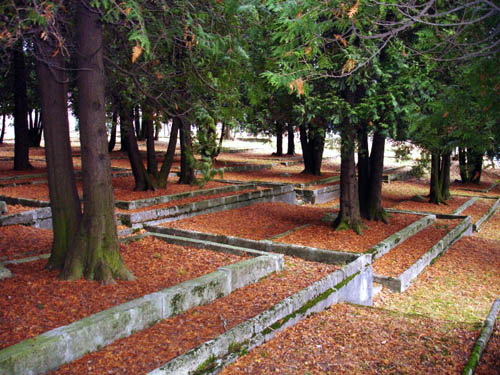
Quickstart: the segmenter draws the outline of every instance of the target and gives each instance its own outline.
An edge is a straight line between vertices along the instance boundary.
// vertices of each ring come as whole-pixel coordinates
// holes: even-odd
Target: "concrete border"
[[[145,225],[145,229],[151,232],[195,239],[207,243],[213,243],[229,245],[244,248],[249,248],[270,253],[275,253],[299,257],[305,260],[329,264],[335,264],[350,263],[364,254],[358,253],[341,252],[332,250],[327,250],[310,247],[282,243],[265,240],[253,240],[235,237],[200,232],[153,225]]]
[[[495,214],[498,209],[500,205],[500,198],[498,198],[494,204],[490,208],[480,219],[473,224],[474,231],[478,232],[480,231],[482,226],[488,222],[491,217]]]
[[[177,220],[188,217],[201,214],[242,207],[253,203],[271,201],[281,201],[292,204],[296,203],[295,193],[292,185],[276,185],[272,187],[236,195],[199,201],[182,205],[159,209],[155,209],[133,213],[120,213],[116,215],[123,225],[135,227],[144,225],[142,223],[156,224],[164,222]]]
[[[244,322],[213,339],[179,356],[147,375],[180,375],[214,373],[244,354],[249,350],[273,338],[276,333],[298,322],[312,313],[321,311],[338,302],[348,302],[367,305],[372,305],[372,272],[370,256],[363,255],[341,269],[330,274],[278,303],[262,313]]]
[[[25,225],[34,226],[40,228],[50,229],[52,226],[52,221],[51,219],[52,215],[50,207],[44,207],[17,213],[5,215],[0,216],[0,227],[4,226],[13,225]]]
[[[377,259],[391,250],[412,236],[434,223],[436,219],[436,215],[428,215],[412,223],[406,227],[382,241],[365,252],[367,254],[371,254],[373,262],[376,258]]]
[[[300,188],[295,188],[295,191],[298,197],[306,203],[317,204],[322,204],[337,198],[340,197],[340,184],[334,184],[321,188],[313,190],[306,189]]]
[[[9,197],[11,196],[0,195],[0,200],[4,201],[8,204],[17,205],[17,204],[30,207],[47,207],[51,204],[47,201],[44,201],[32,199],[25,198]]]
[[[117,200],[115,203],[116,207],[128,210],[130,210],[147,207],[172,201],[190,197],[195,197],[204,195],[238,191],[246,189],[254,189],[258,186],[254,183],[249,183],[245,184],[233,185],[209,189],[195,190],[176,194],[166,195],[142,199],[127,201]]]
[[[396,171],[406,168],[408,168],[404,166],[400,166],[402,167],[397,167],[386,169],[388,170],[383,171],[382,181],[386,183],[390,183],[392,181],[396,181],[400,180],[402,181],[408,179],[412,177],[411,171],[410,169],[406,169],[397,173]]]
[[[462,375],[470,375],[474,374],[475,370],[479,363],[483,353],[488,344],[490,338],[492,334],[500,308],[500,298],[497,298],[492,305],[489,313],[483,324],[480,334],[473,347],[467,363],[464,368]]]
[[[284,265],[283,256],[272,254],[264,254],[227,266],[221,267],[216,271],[125,303],[100,312],[65,326],[60,327],[6,348],[0,351],[0,373],[7,375],[15,374],[24,375],[40,374],[57,368],[63,364],[70,362],[90,352],[98,350],[102,347],[120,338],[127,337],[136,332],[149,327],[159,321],[180,313],[192,307],[211,302],[216,299],[229,294],[236,289],[257,281],[273,272],[280,271]],[[163,235],[157,237],[164,239]]]
[[[462,205],[452,212],[453,215],[457,215],[459,214],[472,205],[480,198],[478,197],[473,197],[467,201]]]
[[[412,265],[397,277],[391,277],[379,275],[374,275],[374,281],[383,285],[396,292],[404,292],[410,285],[426,267],[434,262],[442,255],[457,241],[463,236],[471,234],[472,228],[470,216],[468,216],[458,225],[433,246],[419,259]]]

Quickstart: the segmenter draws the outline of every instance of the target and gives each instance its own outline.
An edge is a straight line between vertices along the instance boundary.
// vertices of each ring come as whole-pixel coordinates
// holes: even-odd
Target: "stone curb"
[[[40,374],[57,368],[63,364],[70,362],[90,352],[96,351],[118,339],[127,337],[136,332],[154,325],[158,321],[180,313],[192,307],[208,303],[216,299],[229,294],[237,288],[255,282],[271,273],[280,271],[283,267],[283,257],[267,254],[220,268],[216,271],[125,303],[100,312],[65,326],[59,327],[30,339],[0,350],[0,373],[7,375],[16,374],[22,375]]]
[[[470,234],[472,228],[470,216],[467,216],[460,224],[447,234],[430,249],[419,259],[412,265],[397,277],[391,277],[379,275],[374,275],[374,281],[378,283],[382,284],[391,290],[402,293],[407,289],[410,285],[426,267],[434,262],[442,255],[457,241],[463,236]]]
[[[271,188],[249,192],[237,195],[233,195],[225,197],[210,199],[162,209],[154,209],[135,213],[125,214],[122,213],[117,215],[122,224],[129,226],[140,223],[149,222],[157,222],[175,220],[195,214],[214,212],[214,209],[221,210],[240,207],[242,205],[254,203],[259,201],[280,200],[288,201],[290,203],[295,203],[295,193],[292,185],[281,185]]]
[[[465,366],[462,375],[470,375],[474,374],[475,370],[479,363],[483,353],[488,344],[488,342],[492,334],[496,321],[500,308],[500,298],[497,298],[494,302],[487,317],[484,322],[479,336],[474,345],[468,360],[467,364]]]
[[[298,197],[300,197],[305,203],[318,204],[325,203],[331,200],[338,198],[340,195],[340,184],[336,184],[314,190],[311,190],[299,188],[295,188],[295,191]]]
[[[8,196],[0,195],[0,200],[4,201],[8,204],[17,205],[17,204],[30,207],[47,207],[51,204],[47,201],[42,201],[33,199],[23,198],[10,197]]]
[[[482,226],[488,222],[491,217],[495,214],[500,204],[500,198],[496,200],[496,201],[492,206],[477,222],[473,224],[474,230],[474,231],[478,232],[480,231]]]
[[[338,302],[349,302],[367,305],[372,305],[372,270],[369,256],[364,255],[340,270],[336,271],[285,299],[258,315],[244,322],[213,339],[187,352],[148,374],[149,375],[186,375],[196,373],[215,373],[224,366],[232,362],[249,350],[273,338],[276,333],[298,322],[312,313],[321,311]]]
[[[5,267],[4,267],[3,263],[0,263],[0,280],[12,277],[12,274],[10,270]]]
[[[0,181],[7,181],[19,179],[26,179],[35,178],[46,177],[47,175],[47,173],[41,173],[39,174],[24,175],[10,176],[4,176],[0,177]]]
[[[171,201],[185,198],[190,197],[196,197],[201,195],[214,194],[225,192],[231,192],[238,191],[246,189],[256,189],[256,183],[248,183],[246,184],[235,185],[229,186],[209,189],[197,190],[181,193],[176,194],[159,196],[155,197],[136,200],[130,201],[121,201],[119,200],[115,202],[116,207],[124,209],[130,210],[147,207],[152,205],[166,203]]]
[[[199,232],[174,228],[145,225],[144,229],[156,233],[161,233],[176,236],[196,239],[200,241],[206,241],[234,246],[242,248],[247,248],[261,251],[269,253],[274,253],[295,256],[305,260],[329,264],[338,264],[351,262],[363,255],[358,253],[341,252],[332,250],[327,250],[310,247],[280,243],[267,240],[254,240],[246,239],[230,236],[219,235]]]
[[[295,188],[304,188],[316,185],[327,184],[327,183],[340,181],[340,175],[336,176],[334,176],[318,180],[313,181],[306,183],[299,183],[293,184]]]
[[[472,205],[480,198],[477,197],[473,197],[467,201],[462,205],[452,212],[453,215],[457,215],[459,214]]]
[[[365,252],[367,254],[371,254],[373,262],[376,258],[377,259],[412,236],[434,223],[436,219],[436,215],[428,215],[412,223],[406,227],[382,241]]]
[[[35,209],[13,214],[0,216],[0,226],[17,225],[33,225],[46,228],[48,224],[44,222],[50,221],[50,227],[51,225],[51,219],[52,215],[50,207],[43,207],[41,208]]]

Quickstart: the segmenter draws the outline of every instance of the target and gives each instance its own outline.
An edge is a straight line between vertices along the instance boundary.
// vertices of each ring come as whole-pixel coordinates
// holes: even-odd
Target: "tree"
[[[83,175],[83,214],[72,247],[68,249],[62,274],[63,278],[70,280],[80,279],[83,275],[88,279],[99,280],[108,284],[117,278],[129,280],[134,277],[125,267],[119,252],[119,244],[114,213],[114,200],[111,182],[111,168],[107,144],[105,124],[104,76],[102,41],[102,27],[99,13],[88,1],[82,0],[77,3],[76,21],[79,76],[77,81],[80,135]]]

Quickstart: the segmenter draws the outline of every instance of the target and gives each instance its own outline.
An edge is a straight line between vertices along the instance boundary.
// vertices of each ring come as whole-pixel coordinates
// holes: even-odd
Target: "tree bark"
[[[13,51],[14,83],[14,125],[15,135],[14,158],[14,170],[24,170],[33,169],[29,161],[29,146],[28,117],[28,110],[27,87],[26,81],[27,77],[24,53],[22,49],[22,45],[19,43]]]
[[[275,123],[276,137],[276,151],[275,155],[278,156],[282,156],[283,154],[283,125],[280,121],[276,121]]]
[[[333,226],[336,230],[353,229],[357,234],[361,234],[363,230],[363,225],[360,214],[358,188],[356,177],[354,144],[355,142],[355,132],[354,127],[349,124],[346,118],[341,134],[342,139],[341,148],[341,166],[340,189],[340,210],[337,219],[333,222]]]
[[[69,250],[62,273],[64,279],[74,280],[83,277],[111,284],[116,278],[125,279],[132,279],[133,275],[126,269],[120,254],[114,211],[114,200],[111,179],[111,167],[109,155],[107,151],[107,140],[105,124],[105,104],[104,93],[105,89],[103,59],[102,30],[98,12],[92,8],[89,1],[82,0],[78,2],[76,18],[78,62],[79,73],[77,81],[80,134],[83,176],[83,196],[84,212],[73,245]]]
[[[191,127],[189,123],[184,119],[178,117],[178,121],[180,121],[180,127],[181,153],[181,166],[179,184],[193,184],[195,180],[194,175],[194,158],[192,146]]]
[[[369,220],[382,221],[387,224],[388,215],[381,205],[383,178],[385,143],[386,137],[378,130],[374,133],[370,158],[370,176],[368,186],[369,186],[368,195],[368,210],[366,218]]]
[[[294,126],[290,123],[288,123],[287,126],[288,139],[287,150],[287,155],[293,156],[294,154],[295,156],[295,151],[294,132]]]
[[[368,140],[367,124],[363,122],[358,130],[358,163],[357,167],[358,175],[358,189],[360,209],[361,215],[366,218],[369,214],[369,199],[368,199],[370,187],[369,183],[370,179],[370,162]]]
[[[67,103],[67,81],[64,71],[64,58],[60,53],[54,56],[52,48],[40,39],[36,41],[38,57],[35,62],[40,92],[41,112],[41,117],[44,124],[45,152],[47,166],[50,203],[52,214],[53,240],[51,254],[48,263],[49,268],[62,270],[66,254],[72,243],[82,216],[79,196],[77,191],[71,151]]]
[[[118,120],[118,111],[115,109],[113,109],[112,118],[112,124],[109,141],[108,144],[108,152],[112,152],[114,150],[116,143],[117,124]]]
[[[120,124],[121,128],[124,133],[124,140],[126,144],[127,153],[133,173],[135,184],[134,191],[140,191],[153,190],[153,187],[148,178],[138,146],[132,123],[133,119],[133,112],[131,108],[127,106],[123,99],[120,102],[120,117],[121,121]]]
[[[147,159],[147,172],[152,176],[156,177],[158,172],[158,165],[156,157],[155,144],[155,127],[153,121],[152,113],[149,107],[147,110],[145,108],[143,115],[143,127],[146,127],[145,131],[146,133]]]
[[[4,114],[2,117],[2,128],[0,134],[0,144],[3,144],[4,140],[5,131],[6,127],[6,117],[8,117]]]
[[[431,174],[430,189],[429,198],[431,203],[437,204],[446,203],[442,195],[441,178],[442,171],[441,170],[441,155],[438,151],[433,151],[431,157]]]
[[[182,125],[179,117],[175,117],[172,122],[168,147],[158,176],[157,183],[159,187],[164,188],[167,184],[168,178],[174,158],[177,143],[177,139],[180,126]]]
[[[309,125],[302,124],[300,127],[300,136],[304,165],[304,169],[302,173],[317,175],[317,176],[321,175],[321,171],[322,157],[324,149],[324,139],[325,137],[324,130],[320,124],[307,124]]]

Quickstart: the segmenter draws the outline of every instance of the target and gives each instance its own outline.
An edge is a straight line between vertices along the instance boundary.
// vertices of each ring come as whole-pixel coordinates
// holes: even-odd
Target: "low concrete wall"
[[[360,254],[321,249],[310,247],[274,242],[267,240],[260,241],[240,238],[236,237],[213,234],[173,228],[150,225],[145,225],[144,228],[150,232],[161,233],[169,235],[196,239],[200,241],[207,242],[231,245],[236,247],[253,249],[270,253],[275,253],[299,257],[306,260],[330,264],[340,264],[352,262],[360,256]]]
[[[149,373],[149,375],[186,375],[195,373],[205,368],[210,369],[209,373],[213,373],[253,348],[271,339],[278,332],[298,322],[312,313],[321,311],[335,303],[342,302],[349,302],[367,305],[372,305],[372,275],[371,260],[368,255],[364,255],[339,270],[334,272],[278,303],[269,309],[231,329],[219,336],[191,350]]]
[[[298,183],[293,185],[297,188],[303,188],[311,186],[319,185],[323,184],[327,184],[327,183],[340,181],[340,175],[336,176],[334,176],[309,182],[305,183]]]
[[[496,202],[490,208],[473,226],[475,231],[479,232],[483,224],[487,223],[489,220],[495,213],[497,211],[500,204],[500,198],[496,200]]]
[[[313,190],[304,189],[300,188],[295,188],[295,191],[298,197],[306,203],[317,204],[322,204],[337,198],[340,196],[340,184],[336,184],[325,187]]]
[[[436,219],[436,215],[429,215],[424,217],[404,228],[398,232],[390,236],[383,241],[379,243],[371,248],[365,253],[372,254],[372,261],[380,257],[409,238],[410,237],[424,229],[433,223]]]
[[[464,235],[470,235],[472,228],[470,217],[468,215],[462,222],[447,234],[439,241],[418,260],[411,266],[396,278],[392,277],[378,275],[374,275],[374,281],[382,284],[392,290],[398,292],[404,292],[410,285],[427,266],[431,264],[439,257],[443,254],[457,241]]]
[[[118,215],[122,223],[126,225],[131,226],[148,222],[152,224],[175,220],[196,215],[203,213],[207,213],[236,208],[259,202],[274,201],[281,201],[292,204],[296,203],[295,193],[292,185],[278,185],[271,188],[241,194],[195,202],[188,204],[161,209],[156,209],[134,213]]]
[[[473,348],[470,356],[468,361],[463,370],[463,375],[473,375],[482,355],[484,350],[487,346],[489,340],[492,334],[500,308],[500,298],[497,298],[494,302],[487,317],[484,322],[479,336]]]
[[[148,198],[130,201],[116,201],[116,206],[120,208],[129,210],[152,206],[157,204],[161,204],[189,197],[194,197],[204,195],[238,191],[246,189],[256,189],[256,183],[248,183],[244,184],[234,185],[210,189],[204,189],[169,195],[166,195]]]
[[[1,262],[0,264],[0,280],[12,277],[12,275],[11,271],[4,267],[4,266]]]
[[[474,204],[479,198],[477,197],[473,197],[467,201],[462,205],[455,210],[452,214],[454,215],[458,215],[470,206]]]
[[[32,199],[24,198],[11,197],[3,195],[0,195],[0,200],[4,201],[8,204],[17,205],[21,205],[31,207],[47,207],[51,204],[47,201],[44,201]]]
[[[275,254],[266,254],[220,268],[216,271],[111,308],[68,325],[60,327],[35,337],[6,348],[0,351],[0,373],[7,375],[15,374],[23,375],[40,374],[57,368],[61,365],[72,361],[86,354],[150,326],[161,320],[182,312],[192,307],[208,303],[215,299],[229,294],[236,289],[248,284],[253,283],[273,272],[280,271],[283,267],[283,257]]]
[[[4,215],[0,216],[0,226],[17,225],[27,225],[50,229],[52,227],[51,218],[52,215],[50,207],[43,207],[41,208],[35,209],[8,215]]]

